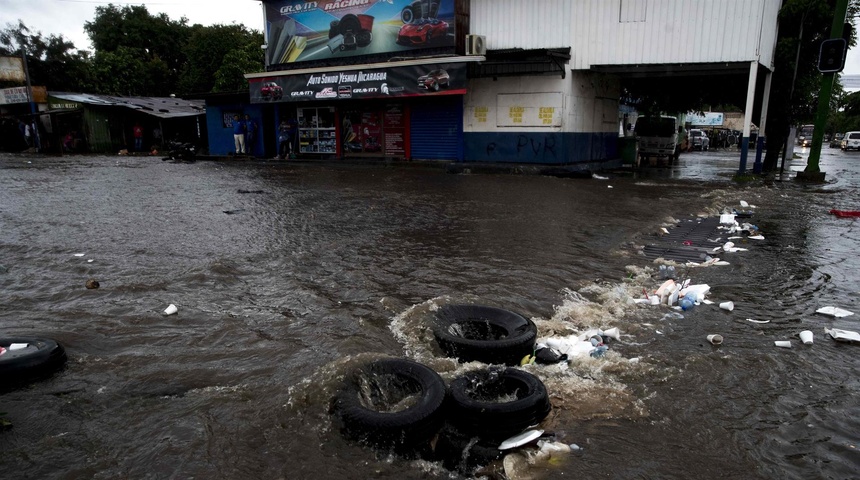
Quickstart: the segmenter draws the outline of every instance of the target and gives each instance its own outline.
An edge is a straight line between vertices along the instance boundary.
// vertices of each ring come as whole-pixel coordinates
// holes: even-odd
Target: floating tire
[[[503,440],[541,422],[549,413],[551,406],[546,388],[539,379],[526,371],[514,368],[486,369],[470,372],[453,380],[449,388],[450,402],[450,422],[460,430],[468,434],[480,434],[483,439]]]
[[[499,441],[489,441],[476,436],[465,434],[451,427],[446,427],[440,433],[435,443],[434,458],[442,463],[445,468],[452,471],[456,470],[468,476],[478,467],[485,466],[494,461],[502,458],[507,453],[498,449]]]
[[[67,358],[64,348],[54,340],[42,338],[24,337],[12,337],[10,338],[0,338],[0,346],[6,350],[0,357],[0,389],[9,388],[45,378],[58,370],[65,364]],[[27,344],[26,348],[14,350],[9,350],[10,344]]]
[[[537,328],[533,322],[514,312],[494,307],[470,305],[444,305],[436,313],[433,331],[437,342],[446,355],[457,358],[461,361],[478,361],[490,364],[518,365],[523,356],[533,353],[537,336]]]
[[[429,445],[429,441],[440,429],[444,421],[446,398],[446,386],[441,377],[429,367],[413,361],[401,359],[381,359],[357,369],[348,376],[345,388],[335,397],[334,412],[344,435],[348,438],[379,447],[403,450]]]

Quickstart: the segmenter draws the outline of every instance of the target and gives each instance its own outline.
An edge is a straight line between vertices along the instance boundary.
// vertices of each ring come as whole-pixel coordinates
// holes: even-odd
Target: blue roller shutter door
[[[458,95],[447,97],[435,97],[431,103],[417,102],[411,106],[410,129],[411,157],[416,160],[431,159],[459,161],[463,161],[463,130],[462,126],[463,110],[463,98]]]

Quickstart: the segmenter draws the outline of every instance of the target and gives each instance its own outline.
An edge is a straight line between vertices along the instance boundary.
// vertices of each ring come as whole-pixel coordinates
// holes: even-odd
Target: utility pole
[[[820,171],[819,161],[827,119],[830,108],[830,99],[835,76],[835,72],[822,73],[822,77],[812,142],[805,170],[798,173],[796,179],[801,180],[823,182],[826,174]],[[837,0],[831,31],[831,39],[841,39],[848,6],[849,0]]]

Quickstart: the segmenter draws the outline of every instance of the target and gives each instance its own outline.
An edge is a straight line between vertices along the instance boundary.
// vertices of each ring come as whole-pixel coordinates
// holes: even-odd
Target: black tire
[[[432,88],[435,92],[438,92],[440,88],[439,82],[437,81],[435,81]]]
[[[331,39],[338,35],[340,33],[339,30],[340,21],[336,20],[330,22],[329,40],[330,39]]]
[[[356,45],[359,47],[367,47],[371,43],[372,39],[372,32],[367,30],[362,30],[356,34]]]
[[[484,439],[503,440],[541,422],[549,413],[551,406],[546,388],[538,378],[526,371],[514,368],[489,369],[470,372],[453,380],[448,391],[451,401],[449,420],[455,427],[468,434],[479,434]],[[512,400],[499,402],[499,399],[513,398]]]
[[[344,34],[351,31],[354,35],[362,30],[360,21],[356,15],[352,14],[347,14],[342,17],[339,24],[339,29],[340,33]]]
[[[494,461],[502,458],[506,452],[498,450],[499,442],[486,440],[476,436],[465,434],[449,426],[443,429],[436,440],[433,458],[441,463],[446,469],[460,472],[465,475],[471,475],[477,467],[485,466]]]
[[[445,305],[437,310],[433,331],[437,342],[445,354],[463,361],[479,361],[490,364],[500,364],[517,365],[524,356],[533,353],[538,330],[534,323],[517,313],[495,307],[471,305]]]
[[[408,6],[403,8],[401,12],[401,19],[404,24],[411,23],[415,18],[415,13],[411,6]]]
[[[429,367],[413,361],[400,359],[381,359],[357,369],[348,376],[346,386],[335,398],[334,411],[342,432],[348,438],[372,445],[401,451],[429,445],[429,441],[440,429],[444,421],[446,398],[446,386],[441,377]],[[406,407],[397,411],[383,411],[387,405],[409,403]]]
[[[12,337],[10,338],[0,338],[0,345],[7,350],[0,358],[0,390],[11,388],[47,377],[59,370],[68,359],[63,346],[51,339],[26,337]],[[9,345],[15,343],[28,343],[28,348],[12,351],[8,350]]]

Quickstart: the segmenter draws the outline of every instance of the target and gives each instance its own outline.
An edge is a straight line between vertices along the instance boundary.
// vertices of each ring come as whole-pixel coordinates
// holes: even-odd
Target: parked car
[[[860,131],[852,131],[846,133],[841,143],[841,151],[856,150],[860,150]]]
[[[710,140],[704,131],[699,129],[690,129],[689,134],[690,148],[694,150],[706,151],[709,150],[709,144]]]
[[[262,86],[260,91],[261,95],[264,100],[278,100],[282,98],[283,94],[283,90],[281,86],[274,82],[265,82]]]
[[[830,141],[829,146],[832,148],[837,148],[841,147],[841,143],[844,137],[844,133],[835,133]]]
[[[448,23],[435,18],[422,18],[414,20],[410,23],[404,24],[400,29],[398,33],[396,43],[403,45],[425,45],[431,42],[433,39],[447,36],[449,27]]]
[[[449,75],[444,69],[439,69],[431,71],[427,74],[422,76],[417,79],[418,87],[422,89],[426,89],[435,91],[439,91],[440,87],[448,88],[450,79]]]

